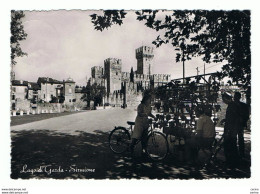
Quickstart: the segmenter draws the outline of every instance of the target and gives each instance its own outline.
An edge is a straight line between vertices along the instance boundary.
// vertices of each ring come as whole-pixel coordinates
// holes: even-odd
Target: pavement
[[[96,130],[104,131],[105,132],[110,131],[116,126],[122,126],[127,127],[126,121],[134,121],[136,116],[136,111],[133,109],[129,109],[114,108],[110,109],[104,109],[92,111],[85,112],[59,117],[52,118],[34,122],[15,126],[11,126],[11,131],[29,130],[33,130],[46,129],[64,133],[73,134],[77,134],[77,131],[82,131],[92,133]]]
[[[220,162],[210,170],[205,169],[198,169],[186,164],[183,160],[183,150],[172,153],[163,161],[159,162],[153,162],[146,158],[140,155],[140,144],[136,153],[132,157],[129,152],[118,156],[110,150],[108,144],[108,137],[111,130],[116,126],[123,126],[127,127],[126,121],[134,121],[136,114],[136,110],[130,109],[112,108],[85,112],[47,119],[21,125],[11,126],[12,150],[12,157],[11,166],[12,172],[11,177],[14,179],[23,178],[21,179],[37,178],[46,179],[50,178],[59,179],[107,179],[120,179],[124,178],[131,179],[188,179],[233,178],[250,178],[251,174],[250,152],[251,148],[250,134],[248,131],[245,136],[247,153],[249,153],[249,160],[244,164],[242,168],[233,170],[226,169],[223,163],[223,149],[220,153]],[[224,129],[218,126],[217,130],[221,136]],[[170,143],[170,152],[174,151],[174,145]],[[50,173],[50,168],[54,170]]]

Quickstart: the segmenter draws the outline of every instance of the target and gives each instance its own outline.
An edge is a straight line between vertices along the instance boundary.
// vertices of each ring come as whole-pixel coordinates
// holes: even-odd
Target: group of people
[[[242,95],[238,92],[234,92],[234,99],[230,93],[225,92],[222,96],[223,101],[227,106],[225,118],[221,122],[221,124],[224,124],[224,146],[223,144],[226,163],[227,167],[232,167],[230,168],[238,167],[239,163],[245,156],[244,130],[247,126],[247,122],[249,118],[249,113],[250,113],[248,105],[240,101]],[[198,119],[196,129],[196,135],[192,137],[186,141],[185,151],[186,155],[186,159],[193,162],[197,162],[198,152],[199,148],[210,148],[215,139],[215,126],[211,118],[211,112],[206,110],[205,107],[197,107],[195,112]]]
[[[239,160],[245,156],[244,129],[246,127],[249,116],[249,110],[248,105],[240,101],[241,95],[239,92],[235,92],[234,99],[230,93],[223,93],[222,98],[223,102],[227,104],[226,117],[220,123],[225,123],[224,128],[224,151],[226,160],[226,164],[231,167],[235,167],[238,163]],[[199,147],[200,148],[210,147],[215,139],[216,132],[214,123],[211,119],[211,112],[206,108],[202,106],[198,106],[195,111],[196,116],[198,119],[196,125],[196,135],[187,140],[185,144],[185,152],[188,160],[196,161],[198,154]],[[151,94],[145,94],[140,104],[137,109],[137,116],[135,121],[135,125],[132,138],[132,142],[130,148],[132,152],[138,139],[141,139],[143,149],[145,146],[145,137],[147,136],[149,124],[148,123],[148,117],[156,118],[151,112]],[[237,146],[237,139],[238,143],[239,146]]]
[[[235,92],[234,97],[232,99],[232,95],[228,93],[224,93],[222,96],[223,102],[228,105],[227,107],[225,119],[220,122],[224,123],[224,151],[226,160],[226,164],[231,167],[235,167],[238,165],[238,161],[243,158],[245,157],[245,149],[244,134],[244,130],[247,126],[247,122],[249,118],[249,113],[250,113],[248,105],[242,102],[240,102],[241,96],[240,92]]]

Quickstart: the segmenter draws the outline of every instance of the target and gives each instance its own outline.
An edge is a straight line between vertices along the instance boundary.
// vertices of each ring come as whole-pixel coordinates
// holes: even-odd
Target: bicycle
[[[145,153],[151,160],[155,161],[159,161],[165,159],[168,154],[169,150],[168,142],[164,134],[158,131],[153,130],[155,129],[154,124],[157,122],[150,119],[149,118],[149,123],[148,134],[147,138],[145,140]],[[117,154],[121,154],[125,152],[130,149],[131,139],[131,135],[133,131],[133,127],[135,124],[135,122],[127,121],[129,128],[127,128],[120,126],[114,128],[111,132],[109,136],[109,146],[112,151]],[[136,145],[142,140],[138,140],[138,142],[134,145]]]

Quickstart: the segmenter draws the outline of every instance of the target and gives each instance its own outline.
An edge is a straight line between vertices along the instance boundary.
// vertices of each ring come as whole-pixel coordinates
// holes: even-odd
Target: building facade
[[[72,78],[68,78],[66,81],[65,80],[63,85],[64,87],[63,94],[64,92],[65,101],[63,102],[67,103],[70,103],[71,105],[71,103],[76,101],[75,94],[75,83]]]

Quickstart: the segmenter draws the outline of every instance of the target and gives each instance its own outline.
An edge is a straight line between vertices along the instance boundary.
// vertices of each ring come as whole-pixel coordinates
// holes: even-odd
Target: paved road
[[[136,116],[136,111],[133,109],[129,109],[116,108],[112,109],[105,109],[85,112],[69,115],[58,117],[43,120],[25,124],[10,127],[12,131],[29,130],[45,129],[59,132],[68,133],[72,135],[74,134],[78,134],[78,131],[89,132],[87,133],[92,133],[97,130],[105,132],[112,130],[116,126],[123,126],[127,127],[126,121],[134,121]],[[250,140],[250,133],[246,132],[245,135],[245,141]],[[216,129],[221,135],[223,132],[223,128],[217,126]]]
[[[208,171],[204,169],[199,170],[189,165],[183,164],[183,150],[173,153],[174,144],[169,145],[171,154],[163,162],[152,162],[144,157],[140,156],[141,147],[140,144],[134,157],[128,153],[121,155],[116,155],[109,149],[108,140],[109,131],[116,126],[127,126],[126,120],[134,121],[136,115],[136,111],[131,109],[123,109],[117,108],[115,109],[97,110],[47,119],[43,120],[11,127],[12,141],[12,155],[11,168],[12,170],[11,177],[15,179],[20,178],[26,179],[31,178],[53,178],[57,179],[74,178],[89,178],[102,179],[106,178],[113,179],[127,178],[162,179],[187,179],[194,178],[198,179],[217,178],[248,178],[251,176],[250,169],[250,161],[243,165],[240,169],[233,171],[226,170],[224,165],[221,163],[223,156],[223,149],[220,155],[218,164]],[[37,169],[41,166],[47,165],[54,169],[62,168],[65,172],[50,173],[42,172],[32,173],[28,171],[20,173],[25,166],[29,169]],[[250,134],[248,134],[246,144],[247,153],[250,153]],[[78,171],[69,171],[77,168],[82,170],[89,169],[95,169],[94,173]],[[223,131],[223,128],[217,128],[218,131]]]
[[[12,131],[45,129],[52,130],[65,133],[75,134],[79,131],[89,132],[90,133],[96,130],[100,130],[105,132],[111,130],[116,126],[127,126],[126,121],[134,121],[137,112],[132,109],[126,109],[116,108],[114,109],[108,109],[98,110],[69,115],[47,119],[30,123],[14,126],[10,127]]]

